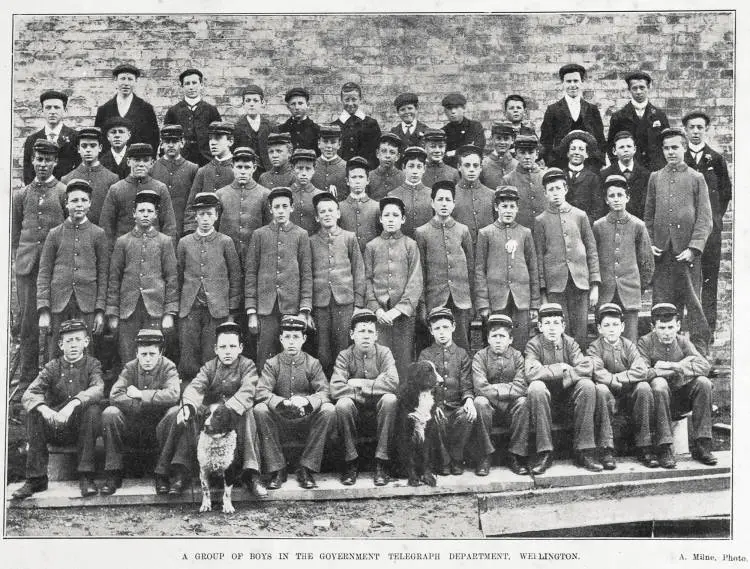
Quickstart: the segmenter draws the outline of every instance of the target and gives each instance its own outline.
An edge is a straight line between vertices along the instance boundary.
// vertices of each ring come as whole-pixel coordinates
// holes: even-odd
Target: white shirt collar
[[[634,168],[634,163],[632,162],[631,161],[630,165],[626,165],[622,162],[618,160],[618,164],[620,171],[623,171],[628,170],[632,172]]]
[[[348,112],[344,110],[339,116],[339,120],[344,123],[352,116]],[[366,116],[361,109],[357,109],[354,115],[361,120],[364,120]]]
[[[705,147],[705,143],[703,143],[697,146],[691,143],[688,143],[689,148],[691,152],[695,153],[699,153],[704,151]]]
[[[201,96],[196,97],[191,99],[186,96],[185,95],[184,99],[187,104],[192,107],[193,107],[198,104],[201,100]]]
[[[61,121],[54,129],[52,129],[47,125],[44,126],[45,134],[48,138],[50,134],[54,134],[56,138],[60,136],[61,131],[63,124]]]
[[[584,164],[581,164],[577,166],[574,166],[570,164],[568,164],[568,170],[569,170],[573,172],[581,172],[584,168]]]
[[[579,117],[581,109],[581,98],[580,96],[574,99],[565,94],[565,99],[572,118],[577,121]]]
[[[412,122],[411,124],[408,124],[402,121],[401,123],[402,131],[406,133],[412,134],[414,131],[416,127],[416,122]]]
[[[248,115],[246,115],[246,119],[248,123],[253,129],[253,130],[258,131],[260,126],[261,118],[260,114],[259,114],[254,118],[252,118]]]
[[[126,145],[120,153],[119,151],[119,153],[112,148],[110,149],[118,165],[121,163],[125,156],[127,150],[127,146]]]
[[[121,116],[124,116],[128,111],[132,103],[133,99],[133,95],[132,93],[126,98],[122,98],[118,95],[116,98],[116,102],[118,110]]]
[[[635,101],[632,97],[630,102],[635,109],[640,111],[644,111],[647,106],[649,102],[647,98],[643,103],[639,103]]]
[[[580,107],[581,103],[581,96],[575,97],[577,98],[572,98],[566,93],[564,96],[564,98],[569,107]]]

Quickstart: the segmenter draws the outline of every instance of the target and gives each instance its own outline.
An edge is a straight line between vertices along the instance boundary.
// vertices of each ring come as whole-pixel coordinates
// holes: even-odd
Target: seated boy
[[[379,163],[378,167],[369,171],[369,194],[372,199],[378,201],[384,197],[391,191],[397,188],[403,184],[405,180],[405,173],[397,167],[402,146],[401,140],[396,134],[390,133],[381,134],[378,145],[377,156]]]
[[[443,98],[442,105],[449,122],[442,127],[446,134],[447,141],[446,163],[451,166],[456,167],[457,163],[457,151],[461,146],[472,145],[479,148],[480,159],[486,143],[483,127],[479,121],[472,120],[465,117],[466,100],[465,96],[459,93],[451,93]]]
[[[317,332],[317,354],[324,371],[328,378],[332,370],[336,355],[349,345],[349,325],[354,309],[364,307],[365,281],[363,258],[356,237],[353,233],[341,229],[338,225],[340,215],[339,206],[334,196],[326,191],[316,195],[313,200],[320,229],[310,237],[313,284],[313,318]]]
[[[479,180],[481,172],[482,154],[480,147],[470,145],[460,147],[457,151],[458,163],[461,179],[456,185],[456,204],[454,212],[454,218],[468,227],[471,235],[472,243],[475,247],[479,230],[493,223],[494,219],[494,189],[487,188]]]
[[[379,206],[377,201],[370,198],[366,191],[367,190],[369,166],[366,160],[361,157],[354,157],[347,162],[346,171],[348,191],[347,197],[339,202],[341,215],[340,220],[340,225],[343,229],[354,233],[359,244],[361,252],[364,253],[366,244],[378,235]]]
[[[438,181],[448,180],[458,184],[460,177],[460,173],[453,167],[445,164],[444,159],[446,151],[446,135],[444,131],[440,129],[427,129],[424,133],[421,144],[423,145],[427,155],[427,160],[425,166],[425,171],[421,182],[426,186],[430,188]]]
[[[424,173],[427,154],[421,147],[411,147],[404,150],[402,160],[402,169],[405,175],[405,179],[402,185],[388,193],[386,197],[394,197],[400,199],[406,206],[405,220],[401,229],[402,233],[413,239],[416,228],[429,221],[433,215],[431,203],[431,189],[422,183],[422,177]]]
[[[425,132],[429,127],[424,123],[418,120],[418,116],[419,100],[417,95],[413,93],[400,93],[394,100],[394,105],[401,121],[399,124],[391,128],[390,132],[398,136],[401,140],[401,147],[405,148],[413,146],[419,146],[423,144],[423,137]]]
[[[360,85],[353,82],[347,82],[341,87],[340,98],[343,108],[340,114],[332,124],[341,127],[341,147],[339,151],[340,155],[345,161],[355,156],[363,156],[373,168],[377,165],[376,152],[381,130],[377,120],[365,114],[360,107],[362,100],[362,94]]]
[[[103,381],[99,361],[85,353],[89,338],[86,326],[81,320],[67,320],[60,325],[59,345],[63,355],[47,363],[23,395],[22,403],[27,415],[26,430],[28,445],[26,460],[26,483],[12,494],[13,499],[22,499],[47,489],[48,443],[68,444],[73,443],[77,445],[81,495],[86,498],[99,492],[94,482],[95,464],[95,442],[101,428],[101,408],[98,403],[103,399]]]
[[[312,197],[322,192],[310,182],[315,172],[316,155],[312,150],[302,149],[296,149],[290,159],[294,170],[295,178],[290,187],[294,202],[294,207],[290,217],[291,222],[305,230],[310,236],[318,229],[315,219],[316,215]]]
[[[294,182],[295,178],[294,170],[290,162],[292,151],[291,139],[289,133],[269,133],[267,141],[267,152],[270,168],[260,175],[259,182],[261,186],[271,189],[278,187],[289,187]]]
[[[427,319],[434,342],[420,353],[419,360],[432,362],[442,379],[435,394],[435,413],[440,441],[441,475],[458,475],[463,474],[464,450],[471,434],[478,413],[474,403],[474,393],[471,370],[471,359],[466,350],[453,342],[453,336],[456,328],[453,314],[450,309],[443,307],[436,307],[429,312]]]
[[[300,149],[308,149],[318,153],[319,126],[308,116],[310,93],[302,87],[295,87],[288,90],[285,94],[284,99],[291,117],[277,127],[279,133],[289,133],[293,150]]]
[[[518,134],[514,142],[518,164],[515,169],[503,178],[503,184],[516,187],[519,193],[517,222],[524,227],[533,228],[535,218],[543,212],[546,206],[546,201],[544,187],[542,183],[543,172],[537,163],[539,145],[538,138],[534,135]]]
[[[593,472],[616,468],[613,453],[613,438],[609,413],[607,406],[609,391],[604,384],[595,385],[592,380],[593,364],[591,358],[584,356],[575,340],[564,333],[565,321],[563,309],[558,303],[548,303],[539,308],[539,329],[541,333],[527,342],[525,354],[525,364],[526,378],[529,383],[528,398],[541,409],[536,425],[537,447],[552,449],[550,405],[554,405],[558,411],[572,417],[573,427],[573,444],[576,464]],[[530,470],[535,474],[551,465],[551,452],[543,452],[537,465]],[[600,451],[598,458],[596,452],[597,446]]]
[[[304,440],[305,444],[296,472],[299,485],[306,490],[317,487],[313,474],[320,471],[326,441],[335,427],[336,417],[334,407],[330,402],[328,381],[318,360],[302,351],[302,346],[306,340],[306,321],[294,316],[283,316],[280,327],[281,333],[279,338],[283,351],[265,363],[258,385],[256,396],[256,404],[253,410],[260,437],[260,445],[265,470],[271,473],[271,479],[267,486],[269,490],[279,489],[285,481],[287,462],[282,449],[282,440]]]
[[[491,131],[492,136],[491,140],[493,148],[491,153],[484,157],[482,161],[482,170],[480,176],[480,182],[491,189],[495,189],[504,184],[502,178],[517,168],[518,162],[511,152],[513,146],[516,133],[514,129],[513,124],[507,121],[497,121],[493,123]]]
[[[133,128],[133,124],[130,120],[120,117],[113,117],[106,122],[102,128],[103,133],[107,140],[109,148],[104,151],[101,156],[100,161],[103,166],[112,172],[118,175],[120,180],[124,179],[130,174],[130,168],[126,156],[128,146]]]
[[[585,162],[589,155],[596,153],[596,141],[591,133],[581,130],[573,130],[564,137],[560,145],[559,153],[567,156],[567,172],[566,172],[568,191],[566,199],[571,205],[587,213],[591,225],[605,213],[605,206],[602,197],[601,179],[599,177],[598,170],[594,171],[587,167]]]
[[[375,486],[382,486],[388,483],[389,442],[392,437],[396,417],[399,377],[391,350],[377,343],[378,337],[377,327],[378,317],[371,310],[361,310],[352,315],[350,336],[354,343],[338,355],[330,383],[330,395],[334,402],[339,435],[343,440],[345,462],[340,482],[345,485],[352,485],[356,483],[358,473],[356,444],[360,414],[376,416],[377,424],[376,469],[374,475]]]
[[[662,466],[665,460],[670,465],[673,461],[671,420],[673,416],[692,411],[692,428],[694,443],[692,454],[694,459],[707,465],[717,464],[717,459],[712,453],[712,382],[706,377],[712,367],[685,335],[678,335],[680,324],[677,307],[668,303],[660,303],[653,306],[651,312],[653,331],[638,340],[638,350],[648,363],[648,378],[651,382],[656,404],[656,441]]]
[[[346,161],[338,153],[341,143],[342,132],[340,127],[336,125],[320,125],[319,147],[321,154],[315,161],[314,168],[314,173],[310,181],[312,185],[321,190],[332,193],[341,202],[348,193],[346,181]]]
[[[126,444],[140,448],[154,447],[158,440],[158,433],[169,428],[169,418],[166,414],[167,410],[178,402],[180,391],[180,381],[175,364],[161,354],[165,338],[158,329],[141,329],[134,340],[137,347],[136,358],[127,362],[113,386],[109,396],[109,406],[102,412],[102,425],[105,453],[105,482],[100,488],[101,495],[111,495],[121,486],[124,454]],[[155,489],[159,495],[169,488],[169,480],[163,475],[157,473],[155,477]],[[159,448],[159,454],[163,453],[165,448]]]

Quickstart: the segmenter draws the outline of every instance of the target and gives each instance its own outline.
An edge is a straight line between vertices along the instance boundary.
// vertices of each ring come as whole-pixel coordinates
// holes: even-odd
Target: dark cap
[[[135,197],[134,204],[145,202],[153,203],[157,207],[160,205],[161,197],[159,193],[153,190],[148,189],[144,190],[141,190],[137,192]]]
[[[232,158],[233,162],[241,161],[250,161],[256,164],[258,159],[256,152],[252,148],[246,147],[238,147],[234,149]]]
[[[592,153],[597,151],[597,142],[593,135],[586,131],[577,129],[570,132],[563,138],[558,147],[567,151],[567,149],[573,140],[580,140],[586,143],[588,152]]]
[[[153,148],[150,144],[146,143],[134,143],[129,146],[126,151],[126,158],[145,157],[143,158],[153,157]]]
[[[445,142],[446,140],[446,133],[441,129],[428,128],[424,131],[423,138],[424,141]]]
[[[286,145],[291,144],[291,138],[290,133],[284,132],[282,133],[270,133],[267,138],[267,146],[280,145]]]
[[[428,323],[441,319],[447,319],[451,321],[451,322],[455,322],[455,318],[452,312],[449,308],[443,306],[434,308],[428,313],[427,318]]]
[[[303,148],[298,148],[293,151],[290,161],[293,165],[294,164],[299,161],[306,161],[315,162],[317,158],[317,155],[314,150]]]
[[[360,168],[364,169],[369,172],[371,170],[368,160],[360,156],[355,156],[348,160],[346,164],[346,171],[348,172],[353,169]]]
[[[289,102],[291,98],[299,96],[304,97],[308,102],[310,98],[309,92],[305,89],[301,87],[295,87],[288,90],[285,94],[284,98],[285,102]]]
[[[56,90],[47,90],[40,95],[40,104],[43,105],[46,100],[53,99],[58,99],[63,102],[63,106],[67,106],[68,99],[68,95],[60,91]]]
[[[176,124],[169,124],[163,126],[160,131],[160,135],[163,140],[170,140],[181,139],[184,137],[184,133],[182,125]]]
[[[315,194],[312,199],[313,207],[317,212],[317,205],[322,201],[332,201],[338,204],[338,201],[332,193],[326,191]]]
[[[663,142],[665,138],[676,136],[680,136],[686,139],[687,137],[685,132],[683,128],[679,127],[669,127],[662,130],[658,139]]]
[[[291,315],[284,315],[281,319],[280,329],[283,331],[300,331],[305,333],[307,328],[306,321],[302,319],[297,316]]]
[[[92,194],[93,190],[90,184],[86,180],[78,179],[73,179],[68,182],[65,190],[67,194],[73,191],[83,191],[90,195]]]
[[[97,127],[91,126],[86,127],[82,127],[78,129],[76,134],[79,141],[83,139],[102,141],[103,135],[101,129]]]
[[[379,202],[379,207],[381,214],[387,205],[396,205],[401,211],[402,215],[406,215],[406,208],[404,202],[400,198],[393,196],[384,196]]]
[[[160,345],[164,343],[164,337],[161,330],[155,329],[141,329],[137,334],[135,340],[136,344],[143,345],[151,345],[158,344]]]
[[[261,99],[264,99],[264,93],[263,89],[259,86],[254,84],[252,84],[243,88],[241,95],[244,99],[244,95],[255,94],[259,95]]]
[[[227,321],[220,324],[216,327],[215,332],[215,336],[218,338],[219,335],[225,333],[231,334],[235,334],[241,338],[242,338],[242,328],[238,323],[232,322]]]
[[[419,158],[422,162],[426,162],[427,158],[427,153],[422,147],[418,146],[413,146],[406,148],[403,152],[402,157],[403,163],[411,159]]]
[[[76,319],[72,319],[64,321],[60,324],[59,333],[59,337],[66,333],[69,333],[82,331],[88,334],[88,330],[86,324],[82,320]]]
[[[492,123],[491,132],[492,135],[506,135],[515,136],[515,131],[513,125],[510,121],[496,121]]]
[[[234,123],[223,121],[214,121],[209,124],[208,129],[208,134],[232,136],[235,127]]]
[[[393,133],[392,132],[382,133],[379,139],[379,144],[387,143],[396,147],[400,149],[402,146],[402,141],[400,137]]]
[[[604,182],[604,186],[605,190],[610,187],[619,187],[625,189],[629,189],[629,185],[627,180],[624,176],[617,174],[613,174],[606,177]]]
[[[456,150],[457,157],[462,158],[465,156],[473,154],[477,154],[481,160],[482,156],[483,156],[482,151],[479,147],[475,145],[468,144],[460,147]]]
[[[515,137],[514,145],[516,149],[522,148],[527,149],[538,149],[539,143],[537,136],[534,134],[520,134]]]
[[[450,93],[443,98],[441,103],[443,107],[465,106],[467,101],[463,95],[459,93]]]
[[[181,84],[186,76],[193,75],[198,75],[201,81],[203,80],[203,75],[201,71],[197,69],[193,68],[191,68],[184,70],[179,76],[179,80]]]
[[[565,316],[561,305],[557,303],[546,303],[542,304],[538,311],[538,317],[540,320],[544,317],[555,316]]]
[[[106,135],[111,128],[120,127],[128,128],[127,129],[132,132],[133,130],[133,123],[128,119],[119,116],[115,116],[106,121],[103,127],[103,131]]]
[[[708,115],[702,111],[696,110],[686,114],[682,118],[682,122],[683,126],[686,126],[688,121],[692,119],[700,118],[704,119],[707,127],[710,123],[710,119]]]
[[[502,313],[494,313],[489,315],[487,322],[488,327],[500,326],[513,330],[513,322],[511,318],[507,315]]]
[[[200,192],[196,194],[193,201],[191,205],[192,209],[196,209],[210,207],[215,207],[219,206],[220,201],[217,195],[213,192]]]
[[[658,303],[653,306],[651,310],[651,315],[652,319],[663,318],[670,319],[673,317],[677,316],[677,309],[675,305],[670,303]]]
[[[123,73],[127,73],[132,74],[137,78],[141,76],[141,71],[137,67],[132,64],[118,64],[112,71],[113,77],[116,77]]]
[[[285,197],[289,198],[290,202],[293,203],[293,195],[292,190],[288,187],[282,186],[280,187],[276,187],[271,190],[267,198],[269,204],[272,204],[274,199],[281,197]]]
[[[341,128],[337,125],[320,125],[319,130],[319,135],[321,139],[341,138]]]
[[[618,305],[614,303],[603,303],[597,310],[597,319],[600,323],[604,316],[614,316],[622,319],[623,315],[622,308]]]
[[[515,186],[506,185],[497,187],[495,193],[495,203],[502,201],[507,201],[509,200],[518,201],[520,198],[518,190]]]
[[[586,79],[586,69],[582,65],[574,63],[570,63],[572,64],[567,64],[561,67],[558,72],[559,78],[562,81],[565,75],[569,73],[573,73],[578,72],[582,81]]]
[[[546,187],[547,184],[553,181],[561,179],[563,180],[567,180],[566,175],[561,169],[555,167],[551,167],[545,171],[542,177],[542,185]]]
[[[635,80],[645,80],[648,86],[650,86],[652,82],[651,76],[647,73],[643,71],[637,71],[629,73],[625,76],[625,81],[629,88],[630,85],[630,81]]]
[[[377,323],[377,318],[376,314],[372,311],[368,309],[358,309],[353,313],[350,324],[350,329],[353,330],[358,323],[366,322]]]
[[[43,154],[53,155],[57,155],[59,151],[59,146],[54,142],[46,139],[40,138],[35,141],[33,147],[34,151]]]
[[[414,93],[407,92],[399,94],[395,99],[393,104],[397,110],[406,105],[413,105],[418,106],[419,102],[418,96]]]

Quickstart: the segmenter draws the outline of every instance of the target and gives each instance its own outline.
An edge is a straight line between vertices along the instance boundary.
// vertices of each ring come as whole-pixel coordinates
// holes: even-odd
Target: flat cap
[[[199,77],[202,82],[203,78],[203,74],[200,70],[193,68],[189,68],[180,73],[179,78],[181,84],[186,76],[195,75],[199,76]]]
[[[76,135],[78,140],[86,139],[91,140],[96,140],[101,142],[103,135],[101,129],[97,127],[93,126],[88,126],[77,129]]]
[[[680,136],[687,139],[686,133],[683,128],[679,127],[669,127],[662,130],[659,136],[660,141],[663,141],[664,139],[669,137]]]
[[[40,138],[35,141],[33,147],[34,151],[44,154],[48,154],[57,155],[59,151],[59,146],[54,142],[46,139]]]
[[[317,158],[317,155],[314,150],[310,149],[302,148],[298,148],[293,151],[290,161],[293,165],[294,164],[299,161],[303,160],[308,161],[315,162]]]
[[[651,76],[647,73],[639,70],[640,71],[629,72],[625,77],[625,82],[629,87],[632,80],[642,80],[646,81],[648,86],[650,86],[652,82]]]
[[[393,133],[392,132],[382,133],[379,139],[379,144],[386,143],[394,146],[400,149],[402,146],[402,141],[400,137]]]
[[[368,160],[360,156],[354,156],[347,161],[346,166],[346,170],[349,171],[353,169],[360,168],[364,169],[368,171],[371,169]]]
[[[619,187],[624,189],[628,189],[629,185],[627,180],[624,176],[617,174],[613,174],[606,177],[604,184],[604,188],[615,187]]]
[[[141,329],[137,334],[135,340],[136,344],[144,345],[163,344],[164,340],[164,337],[161,330],[155,329]]]
[[[236,147],[233,152],[233,163],[239,160],[246,161],[250,161],[256,163],[258,159],[256,152],[250,147]]]
[[[40,96],[40,103],[43,104],[46,100],[53,99],[58,99],[62,101],[64,106],[66,106],[68,101],[68,95],[60,91],[56,90],[48,90],[43,92]]]
[[[622,308],[618,305],[614,303],[603,303],[597,310],[597,317],[600,321],[605,315],[615,316],[622,319],[623,313]]]
[[[128,128],[127,129],[132,132],[133,128],[133,124],[130,120],[123,117],[115,116],[106,121],[103,126],[103,130],[105,134],[113,128],[120,127]]]
[[[451,322],[455,322],[455,318],[452,312],[449,308],[443,306],[434,308],[428,313],[427,317],[427,321],[430,323],[436,320],[443,319],[447,319],[451,321]]]
[[[72,179],[67,183],[65,191],[66,191],[66,194],[75,191],[83,191],[91,195],[93,191],[93,189],[90,184],[86,180],[80,179]]]
[[[216,327],[215,332],[216,337],[223,333],[235,334],[242,338],[242,327],[238,324],[234,322],[227,321],[220,324]]]
[[[245,95],[255,94],[259,95],[261,99],[264,99],[264,93],[263,89],[259,86],[254,84],[252,84],[243,88],[241,95],[244,98]]]
[[[514,145],[518,150],[518,148],[531,149],[537,149],[539,145],[538,137],[534,134],[520,134],[515,137]]]
[[[209,124],[208,129],[209,136],[210,134],[231,136],[233,134],[235,126],[234,123],[229,122],[225,121],[214,121]]]
[[[332,201],[338,203],[338,201],[332,193],[324,191],[314,195],[312,199],[313,207],[316,211],[318,204],[322,201]]]
[[[267,138],[267,146],[278,145],[284,145],[291,144],[291,138],[290,133],[284,132],[282,133],[270,133]]]
[[[379,207],[381,214],[387,205],[397,205],[404,216],[406,212],[406,208],[404,202],[400,198],[393,196],[384,196],[379,202]]]
[[[433,184],[431,189],[435,192],[439,191],[444,189],[449,190],[455,195],[456,185],[452,180],[439,180]]]
[[[653,306],[651,310],[651,318],[671,318],[677,315],[677,309],[675,305],[670,303],[658,303]]]
[[[176,124],[169,124],[163,126],[160,131],[161,138],[165,140],[169,140],[182,139],[184,135],[184,131],[182,125]]]
[[[563,80],[565,75],[569,73],[573,73],[577,72],[580,74],[581,80],[586,80],[586,69],[582,65],[574,63],[570,63],[562,66],[558,72],[559,77],[561,81]]]
[[[450,93],[443,98],[441,103],[443,107],[465,106],[467,101],[464,95],[457,93]]]
[[[447,137],[445,131],[439,129],[429,128],[424,131],[423,138],[424,141],[445,142]]]
[[[561,169],[555,167],[551,167],[545,171],[542,177],[542,185],[545,186],[549,183],[553,181],[561,179],[563,180],[567,180],[566,175]]]
[[[424,162],[427,160],[427,154],[425,150],[421,147],[417,146],[412,146],[406,148],[403,152],[403,161],[405,162],[408,160],[417,158]]]
[[[280,187],[276,187],[271,190],[267,198],[269,204],[272,204],[273,200],[280,197],[287,197],[293,204],[293,195],[292,191],[289,187],[281,186]]]
[[[469,155],[473,154],[477,154],[481,160],[482,156],[482,151],[479,147],[475,145],[467,144],[468,145],[463,145],[459,147],[456,151],[456,155],[460,158]]]
[[[304,97],[308,102],[310,98],[310,95],[308,91],[302,87],[295,87],[288,90],[285,94],[284,98],[285,102],[289,102],[291,98],[299,96]]]
[[[126,158],[145,157],[152,157],[154,153],[151,144],[145,143],[134,143],[129,146],[126,151]]]
[[[304,333],[307,328],[306,321],[302,319],[297,316],[291,315],[284,315],[281,320],[280,329],[283,331],[300,331]]]
[[[538,316],[540,320],[542,317],[551,316],[565,316],[561,305],[557,303],[546,303],[542,304],[538,311]]]
[[[377,323],[377,318],[376,314],[372,311],[368,309],[359,309],[355,310],[352,316],[350,324],[350,329],[354,329],[356,325],[360,323],[365,322]]]
[[[710,119],[708,115],[702,111],[696,110],[688,113],[682,117],[682,123],[685,127],[688,121],[692,119],[701,118],[705,121],[707,127],[710,123]]]
[[[116,77],[123,73],[128,73],[133,75],[137,78],[141,76],[141,71],[136,66],[132,64],[124,63],[116,66],[112,71],[113,77]]]
[[[586,131],[575,129],[577,130],[570,131],[561,141],[558,148],[563,149],[567,149],[573,140],[580,140],[586,143],[587,149],[589,153],[596,152],[598,147],[597,142],[593,135]]]
[[[159,193],[153,190],[145,189],[137,192],[133,203],[137,204],[143,202],[148,202],[153,204],[158,207],[160,205],[161,197]]]
[[[518,190],[515,186],[506,185],[504,186],[500,186],[496,189],[495,194],[495,202],[506,200],[518,201],[520,198]]]
[[[335,138],[341,138],[341,128],[337,125],[320,125],[319,132],[320,138],[326,139]]]
[[[82,320],[76,319],[70,319],[65,321],[60,324],[59,335],[75,332],[82,331],[88,333],[87,325]]]
[[[496,121],[492,123],[491,132],[492,135],[506,135],[515,136],[515,131],[513,125],[510,121]]]
[[[495,326],[501,326],[512,330],[513,326],[513,322],[511,318],[507,315],[502,313],[493,313],[489,315],[487,322],[488,327]]]
[[[192,209],[197,209],[205,207],[215,207],[219,206],[220,201],[217,195],[213,192],[198,192],[195,196],[193,201],[191,205]]]
[[[413,105],[418,106],[419,102],[418,96],[414,93],[408,92],[399,94],[394,100],[394,105],[397,110],[406,105]]]

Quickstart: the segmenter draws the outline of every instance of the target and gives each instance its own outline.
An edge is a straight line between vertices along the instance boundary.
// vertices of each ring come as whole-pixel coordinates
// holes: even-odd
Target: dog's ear
[[[224,404],[219,404],[213,411],[210,417],[209,424],[210,432],[215,433],[223,433],[232,430],[234,423],[234,412]]]

